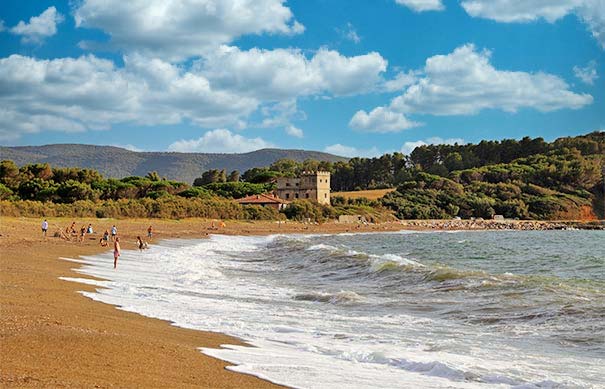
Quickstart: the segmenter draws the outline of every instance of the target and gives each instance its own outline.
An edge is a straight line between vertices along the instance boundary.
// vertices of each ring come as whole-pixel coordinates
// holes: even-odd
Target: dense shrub
[[[204,189],[220,197],[237,199],[252,195],[260,194],[269,192],[275,189],[275,185],[271,183],[258,183],[258,184],[246,182],[219,182],[208,184],[203,186]]]

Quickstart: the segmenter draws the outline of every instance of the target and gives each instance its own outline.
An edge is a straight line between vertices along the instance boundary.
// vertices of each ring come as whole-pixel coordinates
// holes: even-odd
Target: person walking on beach
[[[147,237],[151,239],[153,234],[153,230],[151,225],[150,225],[147,230]]]
[[[44,239],[46,239],[48,227],[48,223],[46,219],[43,220],[41,227]]]
[[[117,228],[114,224],[111,228],[111,235],[112,241],[116,241],[117,237],[116,238],[117,232]]]
[[[117,262],[120,255],[120,248],[119,237],[116,237],[114,243],[114,268],[115,270],[117,266]]]

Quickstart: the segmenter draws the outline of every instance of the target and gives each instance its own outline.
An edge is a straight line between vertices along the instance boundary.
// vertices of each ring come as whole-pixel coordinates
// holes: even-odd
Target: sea
[[[79,274],[103,278],[99,281],[80,277],[62,279],[99,286],[95,292],[80,292],[87,297],[147,316],[167,320],[180,327],[219,332],[240,338],[253,347],[226,345],[219,349],[200,348],[200,352],[232,363],[230,370],[250,374],[290,387],[305,388],[605,388],[605,231],[492,231],[404,232],[322,235],[215,236],[194,240],[164,240],[145,251],[124,251],[115,271],[112,253],[69,259],[80,264]]]

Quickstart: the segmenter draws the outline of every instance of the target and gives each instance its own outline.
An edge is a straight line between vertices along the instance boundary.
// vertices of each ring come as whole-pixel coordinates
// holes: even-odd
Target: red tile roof
[[[241,204],[285,204],[289,203],[289,202],[271,194],[259,194],[257,195],[252,195],[242,198],[235,200]]]

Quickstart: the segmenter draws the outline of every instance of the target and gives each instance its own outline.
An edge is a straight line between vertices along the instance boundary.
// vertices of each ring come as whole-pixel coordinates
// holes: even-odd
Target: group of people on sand
[[[118,259],[121,254],[120,238],[118,236],[118,230],[115,224],[110,229],[106,229],[99,240],[99,244],[103,247],[107,247],[110,241],[113,242],[114,254],[114,270],[117,266]],[[70,236],[76,238],[78,242],[82,242],[86,234],[94,234],[93,226],[89,222],[88,226],[83,225],[77,232],[76,227],[76,222],[74,221],[70,226],[65,229],[65,232],[59,228],[58,235],[54,235],[70,241]],[[148,243],[141,238],[141,236],[137,236],[137,246],[140,251],[148,248]],[[47,219],[43,220],[41,227],[44,239],[46,239],[47,233],[49,226]],[[153,233],[153,229],[151,225],[147,229],[147,237],[152,239]]]

